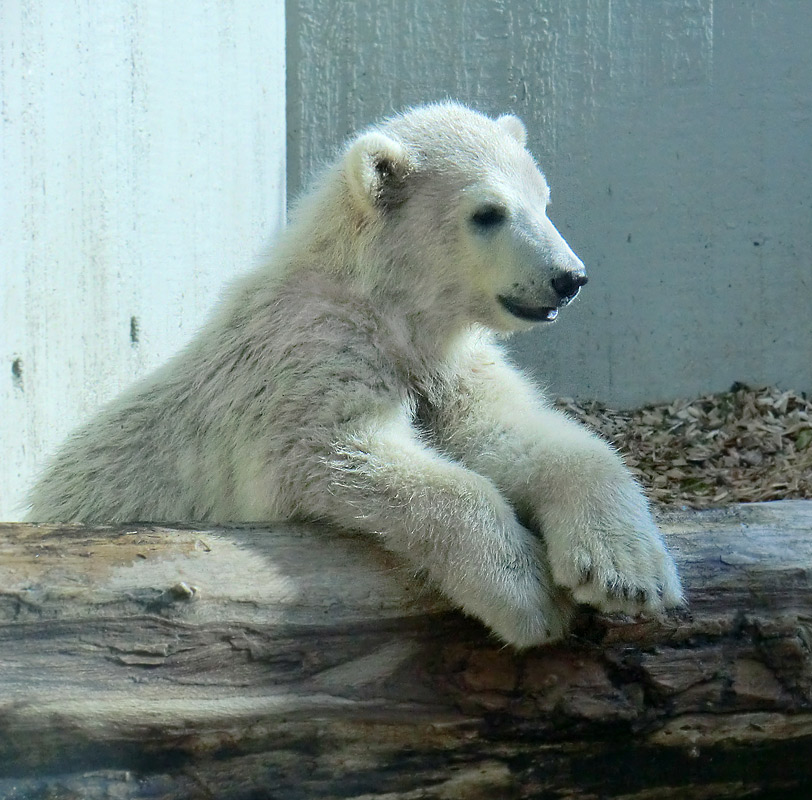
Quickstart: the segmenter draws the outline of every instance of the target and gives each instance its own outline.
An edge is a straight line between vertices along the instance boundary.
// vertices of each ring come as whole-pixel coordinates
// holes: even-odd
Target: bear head
[[[365,249],[370,269],[381,268],[372,281],[409,283],[429,302],[442,303],[445,312],[504,333],[555,320],[559,309],[573,299],[587,279],[583,265],[546,215],[550,192],[544,176],[526,147],[526,128],[516,116],[508,115],[493,119],[451,102],[411,109],[361,134],[348,148],[341,166],[357,227],[367,238]]]

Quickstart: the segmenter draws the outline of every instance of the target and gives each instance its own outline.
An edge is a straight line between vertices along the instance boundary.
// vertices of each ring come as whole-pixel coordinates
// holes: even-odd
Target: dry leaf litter
[[[707,395],[691,401],[679,400],[670,404],[654,405],[631,411],[616,411],[596,402],[581,403],[564,397],[557,405],[613,443],[623,454],[626,462],[655,503],[699,508],[721,506],[733,503],[795,498],[812,498],[812,401],[801,394],[769,388],[754,389],[735,383],[728,392]]]

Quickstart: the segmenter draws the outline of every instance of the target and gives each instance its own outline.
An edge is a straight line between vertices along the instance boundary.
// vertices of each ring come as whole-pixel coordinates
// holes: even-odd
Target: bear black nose
[[[580,288],[588,282],[586,274],[579,272],[571,272],[567,271],[561,273],[552,279],[551,284],[553,288],[558,295],[561,302],[567,302],[573,298],[578,292]]]

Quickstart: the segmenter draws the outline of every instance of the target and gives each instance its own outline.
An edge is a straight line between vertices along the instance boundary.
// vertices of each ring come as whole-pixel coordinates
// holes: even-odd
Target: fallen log
[[[734,507],[720,511],[671,513],[661,521],[688,590],[689,609],[658,619],[611,617],[584,610],[567,642],[521,653],[499,646],[477,622],[464,618],[399,564],[358,537],[306,526],[276,525],[271,529],[0,525],[0,798],[276,798],[437,799],[522,798],[715,798],[812,796],[812,501],[787,501]]]

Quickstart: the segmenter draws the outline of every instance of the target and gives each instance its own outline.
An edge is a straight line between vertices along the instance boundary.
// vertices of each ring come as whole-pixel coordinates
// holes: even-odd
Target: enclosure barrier
[[[812,569],[812,501],[736,506],[725,511],[672,513],[661,521],[680,567],[690,603],[688,610],[657,619],[632,619],[582,612],[571,638],[559,645],[517,653],[493,640],[478,623],[464,618],[399,564],[360,538],[306,526],[280,525],[272,529],[133,526],[116,528],[10,524],[0,526],[0,798],[258,798],[455,799],[555,797],[715,798],[812,796]]]

